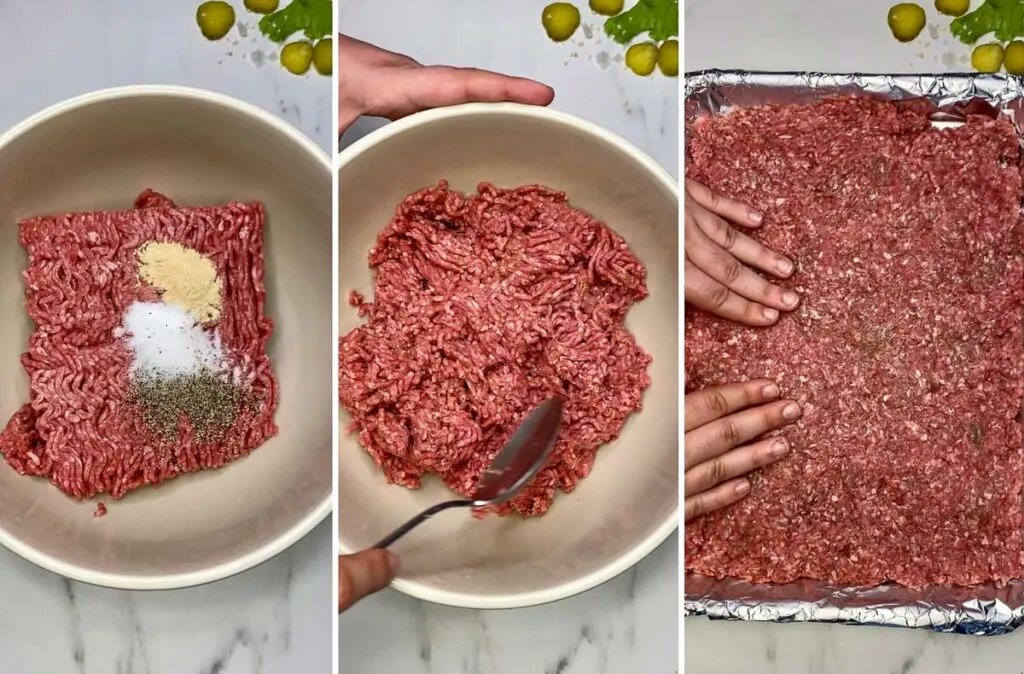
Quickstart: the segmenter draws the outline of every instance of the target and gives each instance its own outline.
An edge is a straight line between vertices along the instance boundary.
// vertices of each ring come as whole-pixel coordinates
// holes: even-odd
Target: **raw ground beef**
[[[557,393],[567,399],[561,432],[549,463],[525,490],[500,511],[535,517],[547,511],[557,490],[569,492],[590,472],[598,447],[615,439],[629,416],[641,407],[643,392],[651,383],[646,371],[651,359],[622,323],[630,307],[647,296],[646,270],[621,237],[583,211],[570,207],[564,194],[536,185],[507,190],[483,183],[474,196],[450,191],[444,181],[406,197],[370,252],[369,265],[376,270],[372,305],[354,291],[349,299],[370,321],[344,336],[340,344],[340,396],[360,440],[390,482],[417,489],[424,474],[436,473],[455,491],[467,497],[494,455],[529,410]]]
[[[975,118],[955,129],[936,130],[918,108],[844,97],[806,106],[746,108],[690,126],[687,176],[763,211],[766,223],[754,238],[797,261],[798,270],[787,284],[802,295],[801,307],[769,329],[742,328],[688,307],[686,314],[687,390],[767,376],[803,405],[803,419],[783,432],[793,446],[791,456],[753,476],[752,494],[736,506],[686,525],[686,568],[707,575],[784,583],[803,577],[847,584],[870,584],[890,580],[912,587],[934,584],[968,584],[1021,577],[1022,434],[1017,419],[1022,393],[1022,272],[1020,216],[1022,195],[1018,138],[1010,121]]]
[[[216,208],[176,207],[168,198],[148,190],[139,196],[135,210],[83,213],[27,219],[20,224],[20,240],[28,251],[29,265],[25,272],[26,308],[36,327],[21,361],[30,379],[31,401],[16,412],[0,435],[0,452],[18,473],[47,477],[69,495],[81,499],[104,493],[118,499],[132,489],[161,482],[182,473],[218,467],[245,455],[278,431],[272,418],[277,404],[277,386],[265,348],[274,325],[264,314],[263,205],[234,203]],[[131,352],[125,341],[113,337],[127,306],[134,301],[156,301],[158,292],[140,280],[136,252],[148,241],[168,241],[191,247],[212,260],[222,281],[222,312],[217,329],[235,364],[251,376],[251,391],[258,404],[244,409],[220,442],[199,441],[190,425],[182,420],[180,441],[172,444],[153,435],[129,399]]]

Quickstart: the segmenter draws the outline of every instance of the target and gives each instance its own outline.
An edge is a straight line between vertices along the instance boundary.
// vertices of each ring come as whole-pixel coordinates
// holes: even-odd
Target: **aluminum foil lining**
[[[685,615],[705,615],[713,619],[789,622],[825,622],[929,629],[934,631],[981,635],[1006,634],[1024,625],[1024,579],[999,587],[992,584],[970,587],[930,587],[919,591],[889,584],[872,587],[840,586],[808,580],[785,584],[755,584],[744,581],[712,578],[690,573],[685,574],[684,601]],[[1024,139],[1024,80],[996,75],[953,74],[941,75],[889,75],[797,73],[764,73],[744,71],[704,71],[687,74],[684,89],[684,113],[687,124],[700,116],[726,113],[734,106],[807,103],[833,95],[871,95],[889,99],[926,101],[932,105],[935,123],[955,123],[970,114],[1009,114]]]

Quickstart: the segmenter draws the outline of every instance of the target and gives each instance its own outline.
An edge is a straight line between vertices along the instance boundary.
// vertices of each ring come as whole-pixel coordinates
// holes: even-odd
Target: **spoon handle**
[[[455,507],[465,507],[474,505],[474,500],[465,499],[460,500],[453,500],[440,503],[425,510],[402,525],[389,535],[373,546],[376,549],[384,549],[389,547],[407,533],[420,524],[440,512]]]

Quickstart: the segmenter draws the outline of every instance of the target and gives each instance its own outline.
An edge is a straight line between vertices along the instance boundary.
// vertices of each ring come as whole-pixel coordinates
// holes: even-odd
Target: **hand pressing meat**
[[[339,612],[345,611],[364,598],[385,588],[392,582],[399,568],[398,557],[386,550],[370,549],[355,554],[339,556],[338,562],[339,594]]]
[[[797,294],[770,283],[749,267],[753,267],[779,278],[787,278],[795,268],[792,262],[736,230],[732,224],[747,228],[755,228],[761,225],[762,216],[748,206],[719,195],[700,183],[687,179],[685,189],[685,300],[697,307],[725,318],[754,326],[769,326],[778,319],[780,310],[789,311],[795,309],[800,300]]]
[[[684,480],[686,521],[733,504],[749,493],[751,484],[744,476],[787,455],[790,447],[784,438],[774,437],[757,440],[764,434],[788,425],[800,417],[801,409],[795,401],[777,400],[780,394],[778,386],[767,379],[711,387],[685,395]]]
[[[513,102],[531,105],[548,105],[555,96],[550,87],[534,81],[471,68],[459,68],[444,66],[425,66],[407,56],[385,50],[355,39],[338,35],[339,85],[339,135],[361,116],[366,115],[395,120],[423,110],[473,102]]]

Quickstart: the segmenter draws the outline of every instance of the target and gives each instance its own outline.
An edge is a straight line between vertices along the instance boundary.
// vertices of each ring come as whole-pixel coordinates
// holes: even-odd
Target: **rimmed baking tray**
[[[686,615],[705,615],[713,619],[788,622],[825,622],[929,629],[935,631],[979,635],[1006,634],[1024,625],[1024,579],[999,587],[993,584],[968,587],[931,587],[918,591],[890,583],[872,587],[842,586],[811,580],[782,584],[759,584],[687,573],[684,580],[684,609]],[[730,71],[711,70],[687,73],[684,88],[684,114],[687,125],[698,117],[726,113],[730,108],[751,105],[808,103],[835,95],[867,95],[895,100],[915,100],[930,103],[934,109],[932,117],[936,125],[960,124],[967,114],[1009,115],[1024,140],[1024,85],[1019,78],[996,75],[962,74],[900,75]]]

